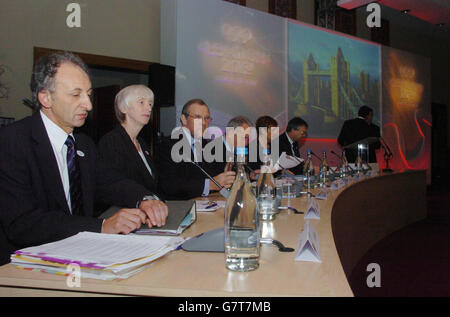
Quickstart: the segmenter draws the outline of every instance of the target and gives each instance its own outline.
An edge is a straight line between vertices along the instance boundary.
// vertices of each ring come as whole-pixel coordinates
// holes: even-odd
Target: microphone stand
[[[390,161],[393,157],[393,154],[390,149],[386,142],[383,138],[380,138],[381,142],[380,143],[382,146],[384,150],[384,159],[386,163],[386,169],[385,167],[382,171],[387,173],[391,173],[394,171],[390,168],[389,167],[389,159]]]
[[[340,162],[342,162],[342,158],[343,160],[342,156],[339,155],[332,150],[330,152],[336,156],[340,159]],[[347,163],[346,168],[348,168],[350,172],[350,173],[354,173],[355,172],[352,167],[348,164]],[[346,170],[345,173],[347,172]],[[342,165],[341,163],[340,165]],[[341,166],[340,167],[341,169]]]
[[[318,156],[312,151],[311,150],[311,154],[317,158],[321,163],[322,159]]]
[[[219,192],[221,195],[227,199],[229,198],[230,192],[229,190],[223,187],[211,176],[196,162],[191,161],[190,163],[194,164],[194,165],[200,169],[205,176],[209,179],[220,189]]]

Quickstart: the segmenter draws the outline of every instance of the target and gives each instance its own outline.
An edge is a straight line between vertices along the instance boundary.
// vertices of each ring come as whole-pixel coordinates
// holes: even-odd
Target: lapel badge
[[[148,151],[145,151],[145,153],[148,157],[150,155]]]
[[[77,155],[81,157],[84,157],[85,156],[84,152],[83,152],[79,150],[77,150]]]

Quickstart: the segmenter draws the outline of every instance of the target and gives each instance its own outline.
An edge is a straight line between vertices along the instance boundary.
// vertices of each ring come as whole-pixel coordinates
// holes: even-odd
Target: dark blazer
[[[145,157],[153,173],[150,174],[127,132],[120,124],[117,127],[102,137],[99,142],[98,147],[97,182],[101,185],[108,185],[103,191],[98,193],[97,200],[106,204],[130,208],[135,208],[138,201],[145,196],[154,194],[163,199],[157,189],[158,175],[157,170],[150,156],[150,148],[142,138],[137,137]]]
[[[345,121],[338,137],[338,143],[343,147],[368,137],[380,137],[380,128],[373,124],[368,125],[363,119],[359,118],[349,120]],[[369,162],[376,162],[376,155],[375,150],[380,148],[380,142],[376,142],[376,143],[369,145]],[[357,149],[349,149],[351,148],[345,150],[346,155],[348,162],[355,163],[357,156]]]
[[[234,153],[228,152],[224,142],[224,137],[219,137],[212,140],[207,143],[208,148],[212,148],[212,155],[214,156],[214,160],[210,162],[205,161],[205,167],[209,173],[213,176],[217,175],[224,172],[227,162],[227,157],[229,161],[235,161]],[[215,153],[219,148],[222,153]]]
[[[279,153],[280,157],[283,152],[284,152],[288,155],[293,156],[300,157],[300,155],[299,150],[295,151],[295,153],[293,152],[291,144],[288,139],[287,132],[285,132],[279,136]],[[289,169],[289,171],[290,171],[296,175],[301,175],[303,174],[304,162],[303,162],[293,168]]]
[[[202,173],[200,169],[190,162],[194,162],[194,157],[188,140],[183,134],[179,138],[173,139],[169,137],[163,139],[158,149],[156,157],[156,163],[157,167],[160,172],[160,176],[158,185],[162,193],[166,199],[177,199],[184,200],[202,196],[204,188],[206,176]],[[190,160],[175,162],[172,158],[171,153],[173,145],[185,145],[184,149],[189,149]],[[209,173],[213,172],[209,164],[203,161],[198,164]],[[203,146],[205,146],[207,141],[203,140]],[[180,151],[176,151],[176,153],[181,153],[181,149]],[[218,175],[213,173],[212,177]]]
[[[78,156],[81,175],[84,216],[74,216],[70,214],[56,160],[51,144],[39,112],[36,112],[33,116],[23,119],[0,130],[0,264],[9,262],[9,255],[18,249],[64,239],[82,231],[101,232],[102,221],[92,217],[94,213],[93,209],[95,185],[95,168],[96,160],[95,145],[90,138],[82,134],[75,134],[77,150],[83,152],[85,156]]]

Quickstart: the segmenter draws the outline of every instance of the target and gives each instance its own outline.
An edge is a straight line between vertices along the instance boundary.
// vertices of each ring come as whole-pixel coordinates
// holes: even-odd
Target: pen
[[[205,209],[209,209],[217,206],[217,203],[214,202],[205,207]]]

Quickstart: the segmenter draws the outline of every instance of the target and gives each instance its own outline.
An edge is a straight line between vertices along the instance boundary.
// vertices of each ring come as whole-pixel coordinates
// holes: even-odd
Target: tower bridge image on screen
[[[318,63],[315,61],[313,53],[309,53],[308,58],[303,61],[302,79],[296,95],[291,101],[297,105],[294,108],[294,114],[305,118],[315,122],[320,122],[322,127],[329,125],[334,125],[345,120],[356,117],[360,106],[365,105],[379,105],[379,80],[370,80],[370,74],[362,70],[359,74],[359,84],[351,81],[350,62],[346,60],[341,48],[338,47],[336,54],[330,57],[330,69],[321,69]]]

